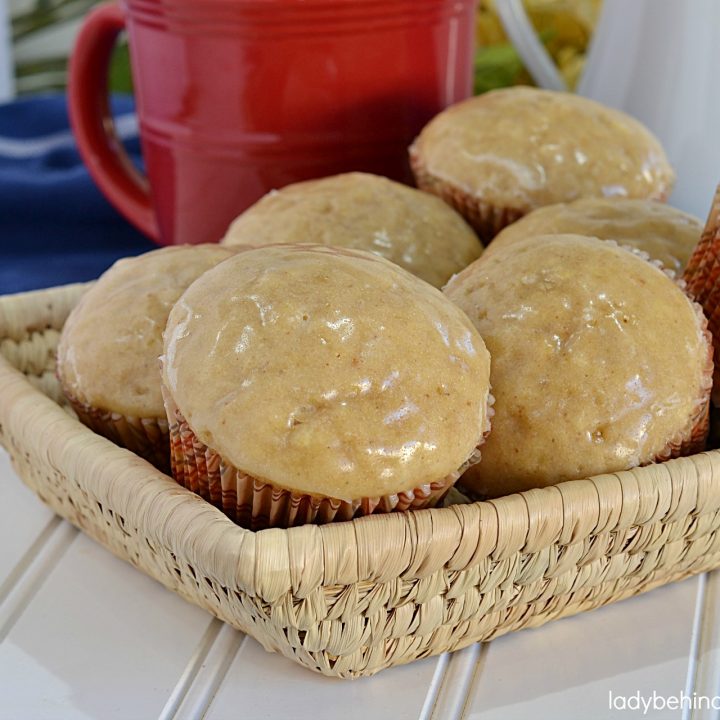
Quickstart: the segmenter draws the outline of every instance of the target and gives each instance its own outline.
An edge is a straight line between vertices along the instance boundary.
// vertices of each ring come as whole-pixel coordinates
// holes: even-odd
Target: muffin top
[[[577,95],[525,87],[515,87],[490,92],[461,102],[440,113],[426,126],[410,148],[413,165],[420,165],[431,175],[496,206],[527,212],[537,207],[584,197],[618,197],[664,199],[672,188],[674,174],[658,141],[644,126],[628,115]]]
[[[228,245],[244,244],[261,245],[284,243],[309,243],[339,246],[369,251],[386,258],[433,285],[439,288],[454,274],[475,260],[482,251],[482,244],[460,215],[437,197],[376,175],[355,172],[290,185],[266,195],[233,222],[222,242]]]
[[[655,201],[617,198],[583,198],[570,203],[562,203],[537,209],[507,227],[495,237],[486,252],[492,252],[534,235],[576,234],[614,240],[621,244],[630,246],[645,252],[654,260],[658,260],[667,268],[680,275],[698,242],[703,228],[703,223],[693,216],[670,206]]]
[[[165,414],[160,387],[159,357],[162,352],[162,335],[171,307],[193,280],[218,263],[236,254],[233,249],[212,245],[166,247],[139,256],[118,260],[82,298],[65,323],[58,347],[57,370],[64,389],[76,400],[96,408],[134,417],[164,418]]]
[[[712,369],[711,349],[700,310],[665,273],[633,252],[608,241],[578,236],[538,236],[487,255],[451,280],[444,292],[468,314],[485,340],[492,357],[491,383],[496,400],[492,431],[483,449],[481,463],[468,471],[466,484],[479,493],[494,496],[645,464],[662,456],[671,444],[687,439],[708,397]]]
[[[248,251],[216,267],[190,286],[171,311],[165,336],[163,380],[176,405],[200,440],[241,471],[286,489],[347,500],[385,495],[443,479],[459,469],[480,443],[487,421],[489,356],[482,339],[465,315],[438,291],[383,258],[367,253],[332,247],[297,245],[275,245]]]

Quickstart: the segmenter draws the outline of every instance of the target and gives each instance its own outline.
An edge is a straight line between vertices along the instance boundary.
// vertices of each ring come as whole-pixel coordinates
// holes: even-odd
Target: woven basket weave
[[[266,647],[326,675],[348,677],[373,674],[383,668],[452,649],[593,608],[720,565],[720,450],[645,468],[566,483],[490,501],[439,509],[369,517],[345,523],[251,532],[234,525],[223,514],[134,455],[99,437],[76,421],[63,403],[54,374],[54,352],[62,322],[87,286],[76,286],[0,298],[0,437],[21,477],[52,509],[115,553],[189,600],[259,640]]]

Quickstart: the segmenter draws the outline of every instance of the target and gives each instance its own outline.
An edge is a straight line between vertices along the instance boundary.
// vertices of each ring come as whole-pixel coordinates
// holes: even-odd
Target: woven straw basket
[[[0,298],[0,437],[22,479],[56,512],[120,556],[192,602],[258,639],[266,649],[276,651],[317,672],[340,677],[371,675],[381,669],[584,611],[720,565],[720,450],[636,470],[582,480],[475,504],[364,518],[350,522],[250,532],[235,525],[220,512],[140,459],[81,426],[64,407],[54,375],[54,349],[65,317],[87,286],[73,286]]]

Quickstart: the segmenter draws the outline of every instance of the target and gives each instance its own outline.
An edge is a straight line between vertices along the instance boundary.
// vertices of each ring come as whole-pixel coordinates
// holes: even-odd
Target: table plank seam
[[[0,583],[0,606],[4,602],[6,598],[25,573],[35,558],[41,551],[62,520],[59,516],[53,516],[48,521],[6,576],[3,582]]]
[[[460,720],[465,720],[476,689],[478,686],[481,675],[487,661],[491,646],[490,642],[485,642],[480,644],[480,649],[467,687],[466,694],[461,713]]]
[[[703,596],[698,595],[697,612],[693,629],[693,640],[689,665],[693,665],[692,684],[689,671],[685,692],[690,697],[708,698],[710,700],[717,698],[720,692],[720,572],[716,571],[703,575],[700,579]],[[702,706],[697,708],[683,707],[682,720],[718,720],[720,716],[720,709]]]
[[[690,645],[688,653],[688,663],[684,688],[684,692],[689,695],[694,691],[696,681],[699,649],[706,595],[707,583],[707,575],[703,574],[698,577],[698,586],[695,605],[693,623],[691,632]],[[682,709],[682,720],[690,720],[691,714],[689,709]]]
[[[202,720],[207,713],[237,653],[248,637],[226,624],[214,619],[220,627],[196,673],[189,683],[182,699],[174,713],[166,720]]]
[[[434,713],[438,698],[446,680],[449,664],[450,654],[446,652],[438,656],[434,673],[428,688],[423,706],[417,720],[431,720]]]
[[[487,643],[476,643],[468,647],[456,652],[451,655],[447,672],[433,709],[432,720],[462,720],[472,689],[476,683],[481,658],[487,653]]]
[[[157,720],[172,720],[183,702],[202,667],[222,627],[222,621],[212,617],[201,639],[171,693]]]
[[[45,541],[34,556],[30,558],[28,563],[0,605],[0,643],[7,636],[11,629],[29,605],[36,594],[80,532],[67,522],[61,521],[55,525]]]

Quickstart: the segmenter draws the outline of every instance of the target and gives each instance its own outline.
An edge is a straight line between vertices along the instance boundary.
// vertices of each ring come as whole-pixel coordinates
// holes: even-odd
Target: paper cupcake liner
[[[287,490],[250,475],[228,463],[217,453],[199,440],[165,388],[163,390],[169,424],[172,473],[177,482],[210,502],[239,525],[254,530],[275,527],[285,528],[309,523],[318,524],[348,520],[365,515],[430,507],[437,505],[464,471],[480,460],[480,447],[489,429],[493,398],[489,397],[486,424],[481,441],[463,465],[454,472],[440,480],[398,493],[349,501]]]
[[[713,361],[716,354],[713,344],[713,336],[709,328],[707,319],[700,304],[694,301],[687,291],[685,280],[680,280],[676,283],[688,296],[698,319],[699,331],[704,340],[706,348],[706,355],[701,382],[700,392],[693,413],[685,427],[672,438],[664,450],[655,458],[654,462],[661,462],[668,459],[695,454],[705,449],[710,429],[710,418],[711,399],[716,387],[720,389],[720,384],[716,383],[717,369],[717,364]]]
[[[717,332],[717,317],[720,312],[720,231],[715,237],[712,244],[706,253],[707,264],[699,268],[699,273],[694,278],[693,290],[689,288],[690,284],[686,282],[690,292],[695,300],[701,304],[709,321],[711,331],[714,337],[718,337]],[[700,273],[702,273],[702,285],[700,285]]]
[[[718,186],[700,239],[686,267],[683,277],[687,292],[701,305],[707,319],[708,328],[712,338],[715,364],[712,403],[715,407],[720,407],[720,186]]]
[[[698,269],[698,274],[693,277],[692,289],[687,281],[688,291],[696,301],[702,305],[709,319],[720,307],[720,233],[713,240],[705,255],[703,263]]]
[[[708,325],[713,339],[713,357],[714,361],[713,384],[711,395],[711,399],[713,406],[720,409],[720,322],[716,316],[714,322]]]
[[[411,146],[409,153],[410,163],[418,188],[438,196],[458,211],[474,229],[485,246],[503,229],[527,214],[530,210],[499,206],[488,202],[463,190],[454,184],[436,176],[427,170],[417,150]],[[668,189],[659,189],[644,199],[662,202],[666,202],[669,196]]]
[[[425,169],[417,154],[410,152],[410,163],[418,188],[426,192],[437,195],[461,214],[476,232],[484,245],[488,245],[493,238],[504,228],[523,216],[526,212],[513,208],[499,207],[471,195],[448,182],[434,176]]]
[[[164,473],[170,473],[170,453],[168,424],[166,418],[139,418],[101,409],[80,401],[66,391],[65,395],[82,423],[98,434],[144,458]]]
[[[695,299],[699,300],[701,296],[709,292],[714,286],[715,282],[709,280],[711,271],[719,255],[718,248],[720,241],[720,184],[715,193],[701,237],[688,262],[683,276],[686,281],[688,290]]]

